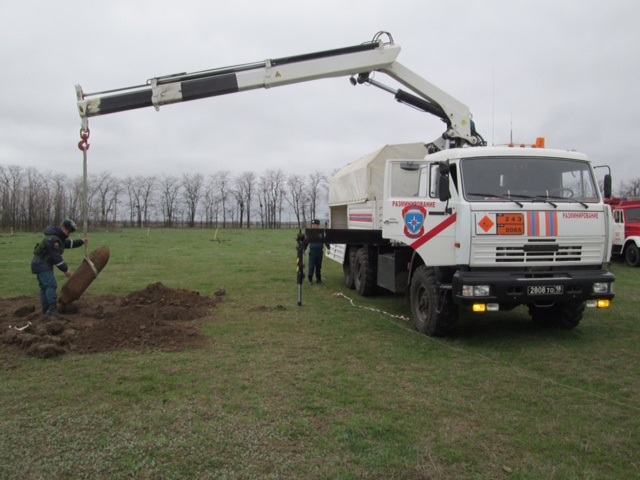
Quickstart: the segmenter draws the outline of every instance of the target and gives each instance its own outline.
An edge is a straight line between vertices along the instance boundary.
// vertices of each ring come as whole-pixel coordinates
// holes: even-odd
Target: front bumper
[[[458,304],[467,305],[478,303],[494,303],[514,305],[536,303],[569,302],[606,299],[610,300],[614,298],[613,285],[615,278],[613,274],[606,270],[568,270],[541,272],[519,271],[459,271],[454,274],[452,282],[453,301]],[[489,296],[463,296],[463,286],[478,286],[489,285]],[[606,293],[594,293],[593,289],[594,283],[604,283],[609,285]],[[542,292],[554,290],[552,294]]]

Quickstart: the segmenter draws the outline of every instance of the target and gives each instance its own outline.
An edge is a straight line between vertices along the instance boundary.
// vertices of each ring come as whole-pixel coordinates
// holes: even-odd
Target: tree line
[[[131,176],[120,178],[107,171],[89,175],[87,181],[88,222],[93,227],[107,228],[117,226],[145,227],[150,226],[178,227],[189,226],[252,228],[279,228],[285,223],[303,227],[319,214],[318,209],[326,206],[328,190],[328,175],[319,171],[307,175],[287,174],[281,169],[269,169],[260,174],[249,170],[235,175],[228,171],[222,171],[206,176],[202,174]],[[82,175],[72,178],[59,173],[41,172],[34,168],[15,165],[0,165],[0,230],[38,231],[52,224],[58,224],[66,217],[74,219],[79,223],[84,222],[84,188]],[[619,182],[616,196],[640,199],[640,177]]]
[[[624,198],[632,199],[636,199],[640,198],[640,177],[631,179],[627,181],[621,181],[619,185],[617,196]]]
[[[260,174],[249,170],[235,175],[228,171],[222,171],[206,176],[202,174],[131,176],[120,178],[107,171],[87,176],[87,221],[93,227],[135,226],[196,227],[279,228],[285,223],[293,223],[301,229],[318,216],[318,208],[326,203],[328,188],[328,176],[320,170],[307,175],[289,174],[280,169],[269,169]],[[66,175],[39,171],[35,168],[16,165],[0,166],[0,230],[38,231],[52,224],[58,224],[66,217],[74,219],[80,224],[84,221],[83,214],[85,207],[84,184],[82,176],[70,178]]]

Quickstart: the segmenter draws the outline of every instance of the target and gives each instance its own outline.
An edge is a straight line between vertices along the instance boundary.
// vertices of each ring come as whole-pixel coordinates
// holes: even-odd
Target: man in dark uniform
[[[57,284],[54,274],[54,266],[64,273],[67,278],[71,277],[72,273],[62,257],[65,248],[76,248],[88,243],[88,238],[71,240],[68,236],[78,229],[76,223],[69,219],[65,219],[60,227],[50,226],[45,229],[43,238],[34,249],[34,254],[31,264],[31,272],[37,275],[38,282],[40,289],[40,299],[44,316],[62,317],[57,309]]]
[[[313,277],[315,272],[317,285],[323,283],[321,274],[323,255],[323,243],[309,243],[309,263],[308,278],[309,284],[313,284]],[[317,218],[312,221],[312,228],[319,228],[320,222]],[[330,247],[329,244],[326,244],[328,251]]]

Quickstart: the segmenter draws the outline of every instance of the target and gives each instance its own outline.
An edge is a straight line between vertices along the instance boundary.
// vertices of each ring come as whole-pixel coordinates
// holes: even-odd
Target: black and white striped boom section
[[[471,131],[471,115],[467,106],[396,61],[401,49],[387,32],[379,32],[373,40],[359,45],[324,51],[190,73],[181,73],[152,78],[144,84],[107,91],[85,94],[80,86],[76,85],[77,105],[85,130],[90,117],[149,107],[157,109],[164,105],[262,88],[268,88],[332,77],[351,76],[354,84],[364,83],[375,86],[394,94],[396,100],[441,118],[448,127],[442,138],[455,139],[460,143],[478,144],[480,137]],[[384,73],[410,89],[412,93],[389,87],[372,78],[374,72]],[[387,35],[389,41],[384,42],[379,38]]]
[[[371,71],[373,66],[378,68],[392,62],[398,54],[399,47],[389,49],[379,43],[367,43],[361,45],[295,56],[286,57],[255,63],[190,73],[177,74],[151,79],[144,85],[88,94],[79,94],[78,105],[81,117],[89,117],[154,106],[158,107],[165,104],[188,101],[243,91],[262,87],[266,88],[293,83]],[[362,61],[357,61],[357,57],[362,57]]]

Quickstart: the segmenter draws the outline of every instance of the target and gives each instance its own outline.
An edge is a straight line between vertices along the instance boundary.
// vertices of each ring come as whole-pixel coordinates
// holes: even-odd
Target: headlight
[[[593,286],[593,293],[598,294],[604,294],[609,292],[609,283],[594,283]]]
[[[490,295],[490,285],[462,285],[462,296],[469,297],[485,297]]]

